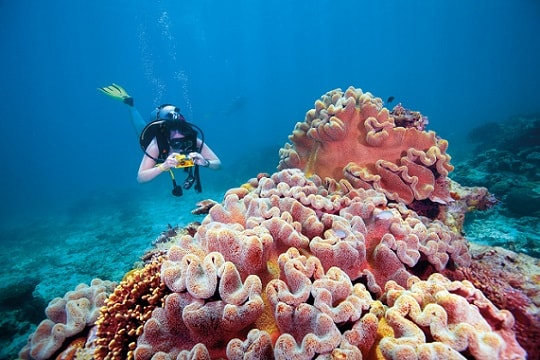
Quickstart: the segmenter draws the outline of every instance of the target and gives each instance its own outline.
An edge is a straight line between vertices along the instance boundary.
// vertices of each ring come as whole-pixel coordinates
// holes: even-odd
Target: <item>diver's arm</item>
[[[176,154],[173,153],[162,163],[157,166],[155,161],[150,157],[144,154],[138,171],[137,180],[140,183],[145,183],[151,181],[159,175],[164,172],[168,172],[170,168],[174,168],[178,163],[174,156]],[[159,152],[156,140],[154,138],[145,151],[154,158],[158,158],[158,152]]]
[[[188,155],[192,158],[197,165],[203,166],[215,170],[219,169],[221,166],[221,162],[217,155],[212,151],[210,147],[204,144],[202,148],[200,153],[193,152]],[[199,138],[198,141],[199,147],[201,142]]]
[[[137,181],[140,183],[145,183],[150,181],[166,170],[163,166],[161,167],[155,166],[156,162],[151,158],[145,154],[144,154],[142,159],[140,165],[137,176]],[[158,154],[158,149],[154,138],[145,151],[153,157],[157,158]]]

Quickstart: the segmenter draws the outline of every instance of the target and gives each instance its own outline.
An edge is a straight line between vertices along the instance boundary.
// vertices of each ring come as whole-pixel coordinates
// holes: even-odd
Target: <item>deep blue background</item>
[[[145,117],[157,105],[170,101],[180,106],[187,118],[205,129],[207,141],[220,156],[225,166],[219,173],[204,172],[205,187],[234,184],[263,170],[272,170],[277,163],[277,151],[296,124],[324,92],[353,85],[384,99],[391,95],[407,107],[421,111],[431,119],[429,128],[450,140],[450,154],[466,150],[465,137],[469,129],[487,121],[499,121],[515,115],[539,112],[540,78],[540,2],[533,0],[496,1],[361,1],[339,2],[327,0],[282,1],[117,1],[107,0],[77,1],[1,0],[0,115],[1,219],[6,222],[36,213],[53,213],[84,197],[123,192],[156,191],[159,197],[169,196],[167,178],[142,187],[134,181],[141,154],[130,124],[127,108],[95,90],[116,81],[128,90]],[[270,156],[266,162],[257,160]]]

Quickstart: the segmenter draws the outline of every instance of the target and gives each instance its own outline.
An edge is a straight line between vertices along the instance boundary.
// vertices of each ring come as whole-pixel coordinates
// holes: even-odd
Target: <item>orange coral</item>
[[[74,339],[66,346],[66,349],[61,352],[58,356],[56,356],[55,360],[72,360],[77,359],[77,354],[80,350],[84,348],[85,345],[87,340],[86,336],[82,336]]]
[[[95,355],[95,359],[133,359],[133,354],[138,336],[141,335],[143,326],[150,316],[153,309],[161,304],[165,295],[169,291],[161,281],[160,272],[163,257],[158,257],[141,269],[137,269],[129,273],[115,289],[102,307],[100,317],[96,322],[97,328],[97,335]]]
[[[281,159],[278,168],[301,168],[309,175],[316,174],[323,178],[328,177],[336,180],[347,179],[356,187],[365,188],[371,187],[384,193],[391,200],[402,201],[408,204],[416,200],[428,199],[434,202],[445,203],[450,200],[448,190],[438,178],[447,176],[453,168],[449,163],[450,157],[446,152],[448,144],[445,140],[439,140],[433,131],[426,132],[415,127],[406,127],[396,126],[394,119],[386,108],[382,108],[382,100],[369,94],[350,86],[344,93],[339,89],[328,92],[315,103],[315,108],[307,112],[305,122],[297,124],[290,138],[292,145],[288,144],[279,151]]]

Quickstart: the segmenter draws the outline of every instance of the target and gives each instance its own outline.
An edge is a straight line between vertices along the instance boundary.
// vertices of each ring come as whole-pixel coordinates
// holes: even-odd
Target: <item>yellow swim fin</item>
[[[99,88],[97,88],[97,90],[115,99],[123,102],[130,106],[133,106],[134,102],[133,98],[119,85],[112,83],[112,85],[107,86]]]

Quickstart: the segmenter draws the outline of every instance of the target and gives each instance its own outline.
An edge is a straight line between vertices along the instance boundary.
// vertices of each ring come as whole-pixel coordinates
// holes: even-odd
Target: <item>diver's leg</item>
[[[130,106],[130,114],[133,128],[136,133],[136,134],[138,138],[147,124],[146,123],[143,119],[139,112],[134,106]]]

